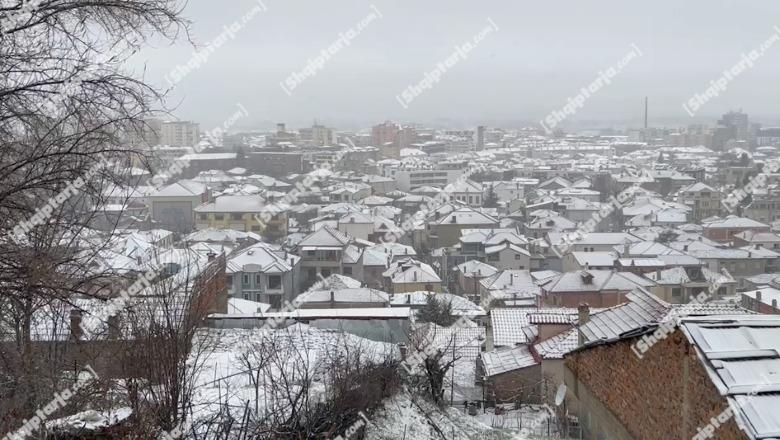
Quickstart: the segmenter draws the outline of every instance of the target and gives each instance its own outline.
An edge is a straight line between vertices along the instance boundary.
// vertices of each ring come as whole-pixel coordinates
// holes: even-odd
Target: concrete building
[[[299,291],[299,277],[298,273],[300,257],[293,255],[264,243],[258,243],[242,250],[237,254],[228,258],[226,271],[228,290],[231,296],[262,303],[270,304],[273,311],[279,311],[285,302],[293,300]]]
[[[160,124],[160,135],[159,140],[161,144],[177,147],[179,146],[190,147],[197,145],[200,140],[199,124],[189,121],[167,121]]]
[[[212,202],[205,203],[195,208],[196,222],[196,229],[233,229],[239,231],[282,236],[287,235],[287,212],[281,212],[275,215],[271,222],[264,223],[259,216],[267,210],[265,201],[262,197],[254,195],[239,195],[237,196],[219,196]]]
[[[149,195],[149,211],[156,226],[178,233],[190,233],[194,228],[194,209],[209,199],[209,190],[205,185],[185,180],[181,181],[168,185]]]
[[[694,223],[698,223],[707,218],[718,216],[722,213],[722,193],[703,183],[698,182],[686,187],[682,188],[678,194],[678,201],[692,208],[691,219]]]

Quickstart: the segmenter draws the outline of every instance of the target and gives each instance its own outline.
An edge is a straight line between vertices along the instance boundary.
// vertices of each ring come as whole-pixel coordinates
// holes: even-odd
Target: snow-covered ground
[[[277,410],[286,404],[284,390],[309,385],[312,402],[324,395],[329,363],[338,357],[359,355],[361,359],[380,362],[390,357],[396,358],[400,356],[397,346],[365,339],[346,333],[317,329],[300,323],[284,329],[232,329],[210,330],[207,335],[210,341],[205,344],[212,346],[202,360],[191,359],[191,363],[198,371],[193,398],[193,419],[195,426],[200,421],[208,419],[227,407],[234,419],[241,420],[247,408],[261,418],[266,410]]]
[[[451,440],[484,439],[490,440],[515,439],[520,440],[526,438],[507,432],[496,430],[480,422],[478,418],[467,416],[456,409],[450,408],[443,410],[432,404],[419,398],[413,399],[409,393],[401,392],[392,398],[386,400],[384,406],[370,416],[365,438],[372,440],[439,440],[446,438]]]

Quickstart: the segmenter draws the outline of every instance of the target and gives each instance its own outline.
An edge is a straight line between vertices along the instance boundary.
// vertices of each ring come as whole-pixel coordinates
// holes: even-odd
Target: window
[[[215,213],[214,216],[215,220],[224,220],[224,214],[222,213]]]
[[[232,220],[242,220],[243,216],[243,214],[239,213],[232,213],[231,216]]]
[[[499,254],[495,253],[493,254],[488,255],[488,261],[499,261]]]
[[[255,278],[255,284],[256,286],[260,286],[262,283],[262,275],[258,273]]]
[[[249,274],[244,274],[243,277],[243,285],[245,286],[249,286],[250,284],[250,278]]]
[[[233,285],[233,276],[231,275],[226,275],[226,284],[228,289],[232,289]]]
[[[343,270],[344,275],[352,275],[352,267],[344,267]]]
[[[279,275],[269,275],[268,278],[268,288],[271,289],[281,289],[282,287],[282,283],[281,276]]]
[[[517,255],[514,255],[514,259],[517,260],[522,260],[523,255],[519,254],[515,254]]]
[[[681,297],[681,288],[673,288],[672,291],[672,298],[675,299],[680,299]]]
[[[199,219],[202,220],[207,220],[207,214],[205,213],[199,213]]]
[[[282,296],[280,295],[268,295],[269,302],[271,306],[272,309],[277,310],[281,309],[281,300]]]
[[[251,231],[254,232],[261,232],[261,227],[258,225],[252,225],[251,227]]]

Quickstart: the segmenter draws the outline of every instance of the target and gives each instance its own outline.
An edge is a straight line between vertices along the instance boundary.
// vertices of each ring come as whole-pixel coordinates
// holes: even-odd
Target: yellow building
[[[276,213],[267,223],[262,222],[260,214],[266,210],[266,204],[263,198],[257,195],[241,195],[237,196],[219,196],[212,202],[202,204],[195,209],[195,223],[198,230],[210,228],[219,229],[229,229],[246,232],[252,232],[265,235],[282,236],[287,234],[287,217],[285,212]]]

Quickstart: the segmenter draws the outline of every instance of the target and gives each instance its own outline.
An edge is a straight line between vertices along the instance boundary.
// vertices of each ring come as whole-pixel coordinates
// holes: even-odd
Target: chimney
[[[512,273],[510,273],[510,286],[514,284],[514,274]]]
[[[70,336],[72,340],[80,340],[83,335],[83,330],[81,327],[82,319],[82,315],[81,311],[73,307],[70,311]]]
[[[294,266],[294,261],[295,261],[293,257],[291,257],[290,260],[290,265],[293,266]]]
[[[213,252],[209,252],[207,255],[208,261],[210,262],[215,260],[216,254]]]
[[[121,325],[119,315],[115,315],[108,317],[107,321],[108,335],[108,340],[115,340],[120,339],[121,331],[120,327]]]
[[[625,242],[623,252],[623,257],[626,257],[626,259],[629,255],[630,244]]]
[[[579,327],[581,327],[589,322],[590,309],[588,303],[580,303],[578,307],[578,313]],[[584,344],[584,336],[580,330],[578,333],[578,345],[581,346]]]
[[[335,293],[332,289],[330,292],[330,302],[332,306],[335,306]]]
[[[685,244],[684,247],[684,251],[687,252],[689,247],[688,244]]]
[[[413,280],[416,281],[417,281],[417,273],[415,270],[413,273]]]
[[[756,292],[756,304],[755,311],[759,311],[761,302],[762,302],[762,293],[760,290]]]
[[[772,299],[772,306],[776,311],[777,309],[777,299]]]

